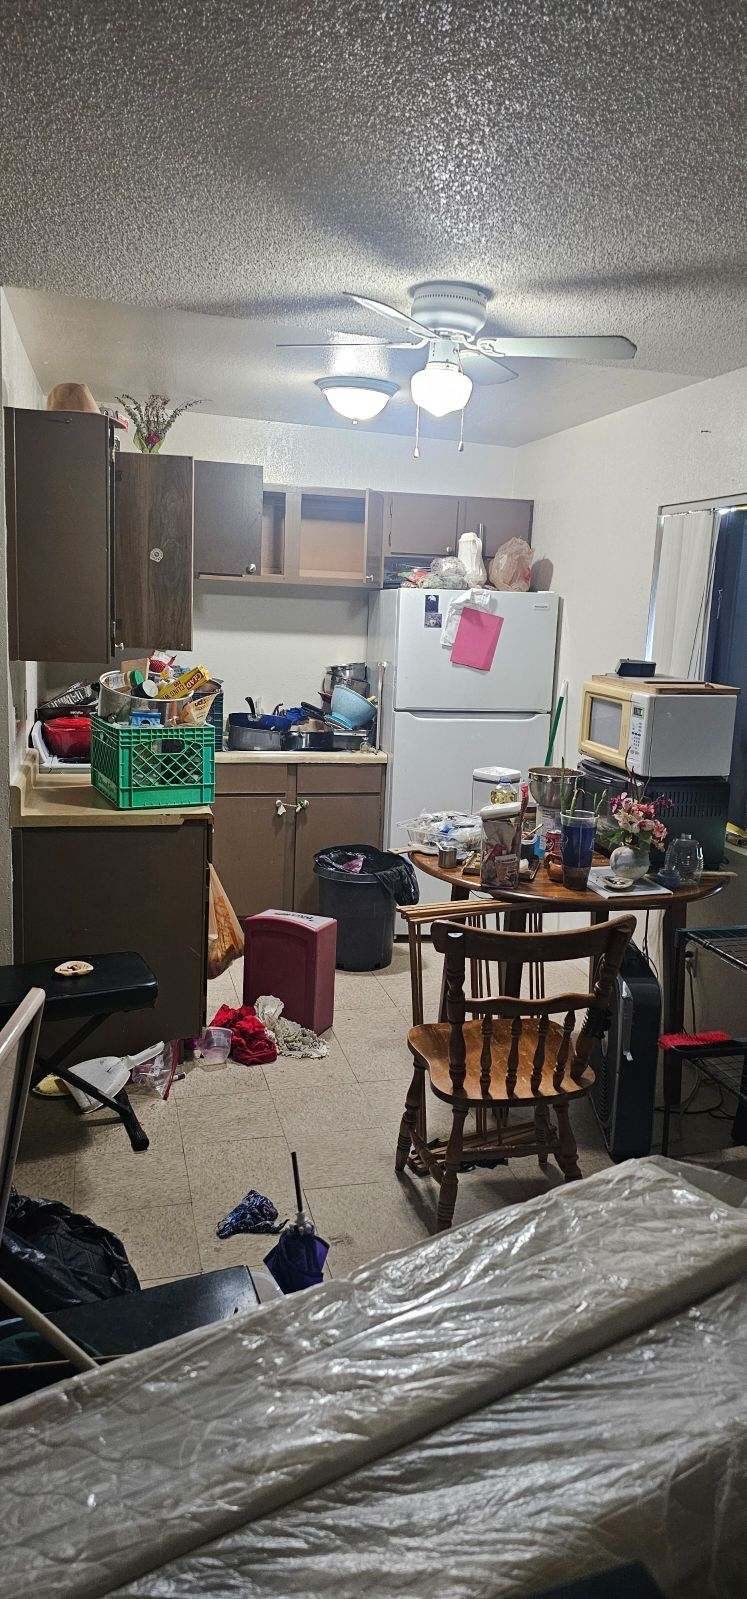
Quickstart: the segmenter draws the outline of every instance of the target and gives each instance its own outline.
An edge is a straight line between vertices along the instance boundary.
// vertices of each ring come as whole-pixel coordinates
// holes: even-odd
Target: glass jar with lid
[[[664,866],[664,874],[674,879],[676,877],[682,885],[696,883],[702,875],[704,864],[703,850],[698,840],[690,834],[686,833],[672,839],[667,847]]]

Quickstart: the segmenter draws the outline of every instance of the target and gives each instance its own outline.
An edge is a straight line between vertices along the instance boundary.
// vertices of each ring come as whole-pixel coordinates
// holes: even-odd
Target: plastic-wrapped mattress
[[[745,1290],[747,1214],[733,1204],[728,1185],[656,1160],[631,1162],[373,1263],[350,1277],[126,1359],[9,1407],[0,1418],[0,1501],[6,1537],[0,1594],[9,1595],[252,1596],[442,1596],[519,1594],[632,1557],[644,1560],[670,1595],[726,1597],[743,1593],[745,1474]]]

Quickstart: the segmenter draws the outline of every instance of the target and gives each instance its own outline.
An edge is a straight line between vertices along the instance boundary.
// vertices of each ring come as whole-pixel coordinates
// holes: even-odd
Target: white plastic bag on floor
[[[328,1047],[314,1032],[282,1016],[283,1003],[277,996],[263,995],[256,1000],[254,1008],[258,1017],[275,1040],[279,1055],[317,1059],[327,1057]]]

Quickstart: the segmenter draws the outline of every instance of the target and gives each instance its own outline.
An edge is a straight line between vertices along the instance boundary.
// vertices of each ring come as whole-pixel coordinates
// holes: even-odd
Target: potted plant
[[[179,416],[200,403],[197,399],[169,409],[170,403],[168,396],[152,394],[141,404],[130,395],[124,394],[116,397],[133,424],[134,430],[133,440],[136,448],[143,453],[158,453],[166,436]]]
[[[644,792],[634,774],[629,770],[630,793],[626,790],[610,802],[614,825],[611,841],[618,846],[611,851],[610,864],[616,876],[639,880],[649,872],[651,844],[662,847],[668,831],[656,815],[660,801],[645,801]]]

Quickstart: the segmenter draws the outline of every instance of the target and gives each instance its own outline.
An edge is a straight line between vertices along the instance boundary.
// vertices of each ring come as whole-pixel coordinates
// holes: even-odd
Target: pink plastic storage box
[[[268,910],[262,913],[242,919],[245,941],[243,998],[245,1004],[253,1004],[262,993],[274,995],[283,1000],[285,1017],[321,1034],[333,1026],[337,927],[335,919],[278,910]]]

